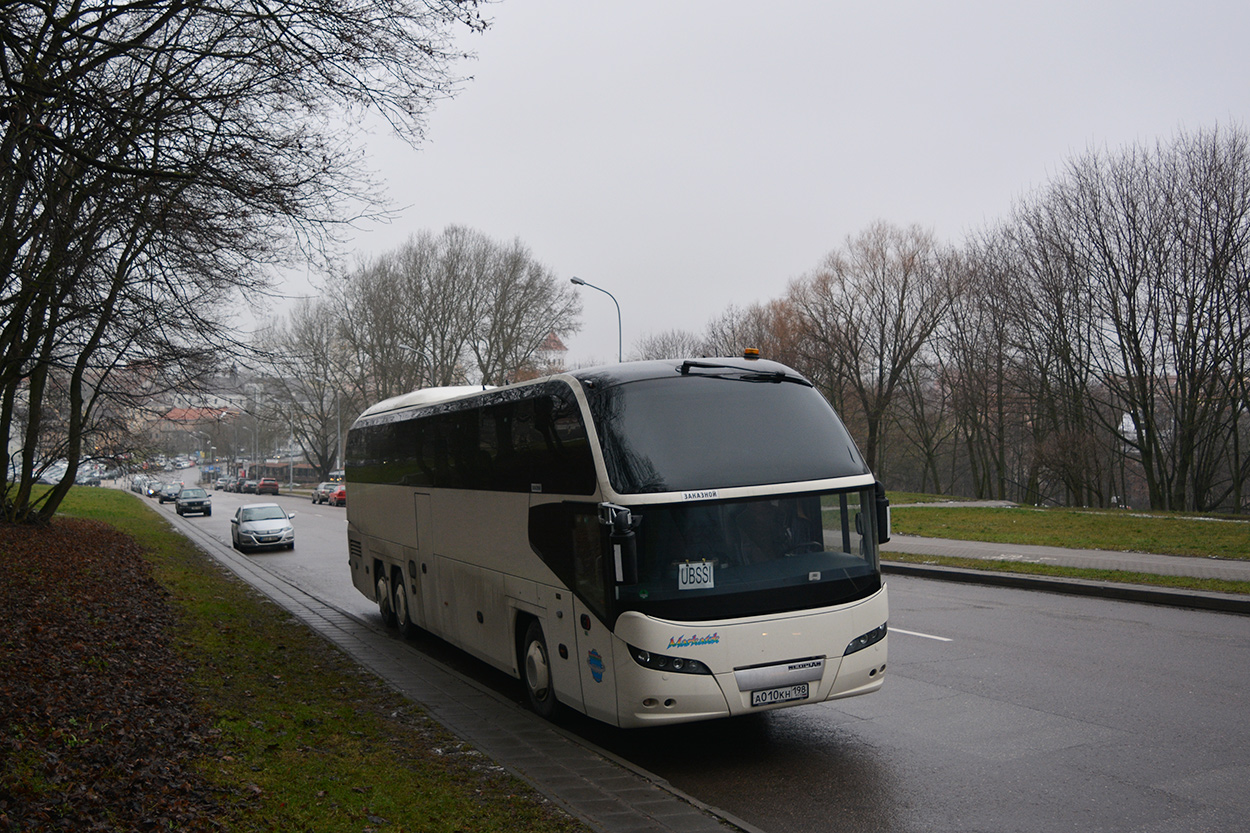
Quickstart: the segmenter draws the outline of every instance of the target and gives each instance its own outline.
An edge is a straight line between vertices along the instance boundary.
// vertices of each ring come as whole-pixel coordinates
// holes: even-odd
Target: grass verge
[[[225,795],[226,828],[241,831],[531,831],[557,833],[585,830],[582,824],[446,731],[414,706],[210,559],[133,495],[108,489],[74,489],[61,508],[64,514],[103,520],[133,537],[144,549],[159,584],[165,588],[180,623],[173,637],[176,649],[195,668],[187,682],[218,732],[214,750],[196,763],[203,775]]]
[[[1071,509],[1043,509],[1028,507],[989,508],[908,506],[891,509],[892,532],[902,535],[1007,543],[1250,560],[1250,520],[1204,517],[1171,513],[1149,513]]]

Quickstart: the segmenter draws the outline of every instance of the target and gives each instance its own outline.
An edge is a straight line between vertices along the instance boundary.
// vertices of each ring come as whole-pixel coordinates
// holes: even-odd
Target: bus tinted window
[[[599,433],[609,480],[621,494],[684,491],[812,480],[864,474],[868,471],[855,445],[831,407],[816,390],[802,383],[760,381],[729,375],[678,375],[588,387],[587,394]]]
[[[620,609],[634,609],[663,618],[702,620],[765,614],[799,608],[816,608],[849,602],[869,595],[881,588],[877,548],[871,534],[872,489],[706,503],[669,504],[637,508],[639,583],[619,588]]]
[[[360,421],[350,434],[347,452],[348,479],[353,481],[423,487],[568,494],[592,494],[597,486],[585,425],[570,391],[561,384],[494,392],[468,406],[451,403],[396,416],[386,415]]]

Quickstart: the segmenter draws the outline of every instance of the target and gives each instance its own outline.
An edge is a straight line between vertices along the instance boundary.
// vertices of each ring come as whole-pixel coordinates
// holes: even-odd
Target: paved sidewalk
[[[279,580],[258,562],[241,555],[190,524],[178,524],[187,536],[240,577],[426,710],[437,721],[597,831],[608,833],[761,833],[758,828],[687,796],[661,779],[563,732],[559,727],[432,660],[394,634],[363,622]]]
[[[1144,553],[1073,549],[1044,546],[977,542],[895,535],[881,548],[886,571],[930,578],[975,582],[1161,604],[1250,614],[1250,596],[1157,588],[1135,585],[941,567],[888,561],[891,552],[1034,563],[1079,568],[1129,571],[1151,574],[1244,581],[1250,581],[1250,561],[1175,556]],[[1247,525],[1247,547],[1250,548],[1250,525]]]

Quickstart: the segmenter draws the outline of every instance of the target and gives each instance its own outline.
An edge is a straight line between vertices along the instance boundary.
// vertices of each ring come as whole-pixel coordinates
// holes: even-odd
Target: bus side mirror
[[[891,535],[890,508],[883,484],[878,481],[875,484],[875,511],[878,535],[878,544],[889,542]]]
[[[633,520],[629,509],[618,508],[613,512],[609,540],[612,548],[615,570],[615,584],[620,585],[632,585],[637,583],[638,579],[636,534],[633,528]]]

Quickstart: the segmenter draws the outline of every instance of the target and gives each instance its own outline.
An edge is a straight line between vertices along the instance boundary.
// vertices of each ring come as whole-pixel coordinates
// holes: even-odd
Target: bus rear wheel
[[[397,626],[403,638],[411,638],[416,635],[418,628],[412,618],[411,603],[407,583],[401,571],[396,569],[392,579],[392,606]]]
[[[554,713],[557,702],[552,685],[548,650],[541,626],[536,620],[531,620],[527,628],[523,644],[523,675],[530,704],[534,711],[543,718],[551,718]]]
[[[376,597],[383,622],[389,629],[397,626],[396,616],[386,576],[383,568],[379,563],[375,567],[376,585],[375,583]]]

